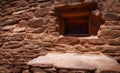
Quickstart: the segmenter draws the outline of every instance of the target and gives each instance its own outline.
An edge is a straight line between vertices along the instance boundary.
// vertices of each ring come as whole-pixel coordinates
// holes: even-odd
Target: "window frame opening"
[[[66,36],[78,36],[80,37],[93,35],[97,35],[97,33],[101,24],[103,23],[103,21],[101,17],[102,16],[97,16],[91,12],[98,9],[98,7],[97,3],[92,2],[94,3],[92,3],[85,3],[75,4],[75,5],[73,4],[69,4],[61,6],[59,6],[55,8],[55,12],[59,20],[59,24],[60,28],[59,33]],[[76,26],[74,25],[77,24]]]

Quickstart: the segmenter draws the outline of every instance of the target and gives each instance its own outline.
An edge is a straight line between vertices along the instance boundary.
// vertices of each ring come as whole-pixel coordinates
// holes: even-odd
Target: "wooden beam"
[[[86,19],[70,19],[66,21],[66,23],[70,23],[79,24],[88,24],[88,20]]]
[[[79,9],[74,8],[74,9],[67,10],[67,9],[64,11],[59,11],[59,13],[80,13],[87,12],[91,12],[91,10],[89,8]]]
[[[76,10],[83,9],[87,9],[91,11],[97,9],[98,6],[97,3],[92,2],[94,3],[89,2],[91,3],[81,3],[77,4],[76,2],[76,4],[72,4],[72,3],[67,5],[59,6],[61,7],[57,6],[55,9],[56,11],[65,12],[63,11],[68,11],[76,9]]]
[[[59,15],[65,18],[71,18],[82,17],[87,16],[91,13],[89,12],[80,12],[82,13],[76,12],[65,12],[67,13],[62,13]]]

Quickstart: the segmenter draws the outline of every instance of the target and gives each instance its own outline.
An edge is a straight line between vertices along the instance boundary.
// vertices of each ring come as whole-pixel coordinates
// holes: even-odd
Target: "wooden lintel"
[[[61,11],[68,11],[74,9],[72,10],[77,9],[77,10],[80,9],[87,9],[92,11],[93,10],[97,9],[98,6],[97,3],[93,3],[95,2],[91,3],[87,3],[75,4],[74,5],[70,4],[58,7],[55,8],[55,10],[63,12]]]
[[[70,23],[79,24],[88,24],[88,20],[87,19],[85,20],[86,19],[81,19],[77,20],[73,19],[75,20],[70,20],[66,21],[66,23]]]
[[[81,17],[87,16],[91,13],[89,12],[80,12],[82,13],[76,12],[78,13],[74,12],[71,12],[67,13],[62,13],[59,15],[66,18],[70,18]]]

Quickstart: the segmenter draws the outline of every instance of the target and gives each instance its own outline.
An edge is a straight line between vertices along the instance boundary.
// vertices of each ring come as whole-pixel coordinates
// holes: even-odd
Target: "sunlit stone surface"
[[[113,59],[102,54],[95,53],[93,54],[88,53],[90,54],[83,54],[67,53],[62,54],[64,53],[50,53],[45,56],[41,56],[34,59],[28,62],[28,65],[33,65],[33,66],[35,65],[40,66],[38,65],[43,65],[47,64],[52,65],[58,68],[72,69],[76,69],[89,70],[95,70],[95,69],[99,70],[106,69],[104,68],[108,69],[108,67],[116,67],[117,65],[117,68],[119,64],[116,62],[117,61]]]

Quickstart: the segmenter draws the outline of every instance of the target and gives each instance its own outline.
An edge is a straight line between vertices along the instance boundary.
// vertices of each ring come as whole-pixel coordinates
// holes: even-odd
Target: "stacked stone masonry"
[[[120,64],[120,8],[120,0],[0,0],[0,73],[29,73],[28,67],[26,64],[28,61],[39,56],[41,56],[45,55],[49,52],[60,52],[65,53],[72,52],[76,53],[95,52],[101,52],[107,55],[112,57],[118,61]],[[97,2],[99,7],[98,10],[102,16],[105,22],[101,25],[97,35],[98,37],[97,39],[91,38],[93,39],[82,39],[78,37],[65,37],[59,33],[60,26],[59,25],[57,21],[57,17],[55,13],[55,7],[59,5],[60,4],[65,4],[75,2],[82,2],[80,3],[87,2],[95,2],[93,1]],[[34,73],[55,73],[57,72],[55,68],[52,68],[48,66],[40,69],[35,68],[36,72]],[[60,70],[60,72],[58,73],[85,73],[87,72],[82,72],[71,70]],[[100,73],[105,73],[104,71]],[[115,72],[118,73],[120,72]]]

